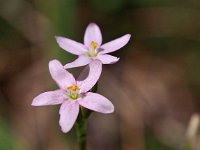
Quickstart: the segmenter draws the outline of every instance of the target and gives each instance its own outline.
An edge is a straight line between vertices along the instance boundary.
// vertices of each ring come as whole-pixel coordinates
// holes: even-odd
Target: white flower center
[[[67,87],[67,95],[70,100],[76,100],[81,97],[81,95],[79,91],[80,91],[80,88],[78,86],[74,85]]]
[[[92,41],[89,48],[88,52],[88,56],[91,57],[96,57],[98,53],[98,52],[97,48],[99,44],[96,42]]]

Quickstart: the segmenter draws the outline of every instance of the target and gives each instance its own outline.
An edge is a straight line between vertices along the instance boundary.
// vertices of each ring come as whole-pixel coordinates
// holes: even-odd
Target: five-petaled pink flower
[[[36,97],[34,99],[32,103],[33,106],[39,106],[52,105],[61,104],[60,111],[59,110],[60,115],[60,119],[59,123],[63,132],[66,133],[72,128],[76,120],[79,113],[79,107],[80,105],[91,110],[92,110],[103,113],[111,113],[115,110],[113,105],[108,99],[101,95],[96,93],[89,92],[89,91],[96,83],[99,78],[101,70],[102,70],[101,65],[97,65],[102,62],[97,60],[90,63],[90,68],[88,76],[83,80],[81,81],[76,81],[72,74],[65,70],[61,63],[57,60],[54,60],[50,61],[49,66],[50,73],[52,77],[58,85],[60,89],[53,91],[44,92]]]
[[[82,44],[64,37],[56,36],[57,44],[58,42],[59,46],[70,53],[75,54],[73,55],[78,55],[78,58],[74,61],[65,65],[64,67],[65,69],[77,67],[86,65],[97,59],[101,61],[100,65],[105,64],[112,64],[118,61],[120,59],[118,58],[108,54],[107,53],[113,52],[121,48],[127,44],[131,36],[130,34],[127,34],[121,37],[109,42],[102,45],[102,35],[99,27],[94,23],[90,23],[87,28],[85,32],[84,39],[84,44]]]

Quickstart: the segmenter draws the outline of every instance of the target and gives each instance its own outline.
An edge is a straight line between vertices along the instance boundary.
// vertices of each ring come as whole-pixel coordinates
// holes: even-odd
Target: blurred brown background
[[[99,85],[99,92],[110,99],[115,105],[115,113],[108,115],[93,113],[88,122],[88,150],[192,150],[200,150],[198,132],[195,132],[195,138],[190,141],[186,134],[191,116],[200,110],[200,31],[200,0],[195,0],[73,0],[0,0],[0,150],[77,150],[76,138],[74,130],[67,134],[62,133],[58,124],[59,116],[58,112],[59,106],[37,107],[31,107],[32,99],[39,93],[57,88],[48,71],[48,61],[57,58],[66,64],[75,58],[58,47],[54,39],[54,35],[61,35],[82,42],[85,28],[91,22],[97,23],[101,28],[103,35],[103,41],[106,42],[128,33],[132,34],[131,40],[126,47],[112,54],[121,58],[117,64],[104,66]],[[78,74],[77,69],[69,70]]]

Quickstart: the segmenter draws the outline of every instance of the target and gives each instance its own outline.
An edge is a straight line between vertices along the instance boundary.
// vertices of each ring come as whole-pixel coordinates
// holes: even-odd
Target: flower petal
[[[131,35],[129,34],[127,34],[123,36],[107,43],[106,43],[101,46],[102,51],[99,53],[103,54],[113,52],[121,48],[127,44],[130,39]]]
[[[92,60],[88,57],[84,55],[79,56],[75,61],[74,61],[65,65],[64,68],[66,69],[78,67],[84,66],[90,63],[91,61]]]
[[[59,113],[60,114],[60,118],[59,123],[61,127],[61,130],[65,133],[67,133],[73,126],[78,116],[79,110],[79,104],[75,101],[71,101],[67,100],[66,102],[65,100],[61,106]]]
[[[78,103],[84,107],[89,109],[92,110],[103,113],[112,113],[114,111],[114,107],[113,105],[108,99],[101,95],[100,94],[88,92],[85,97],[81,98],[83,99],[78,100]]]
[[[80,92],[86,92],[90,90],[97,82],[98,81],[102,71],[102,63],[98,60],[93,60],[89,65],[89,73],[86,79],[82,81],[77,81],[77,84],[80,88]]]
[[[61,90],[57,90],[53,91],[50,91],[42,93],[34,98],[32,104],[30,105],[35,106],[41,106],[52,105],[61,104],[66,98],[66,96],[65,91]]]
[[[102,41],[102,36],[99,26],[94,23],[90,23],[87,27],[85,32],[84,39],[84,44],[89,47],[90,47],[91,42],[97,42],[99,46],[101,45]]]
[[[90,68],[89,69],[89,65],[88,65],[85,67],[84,68],[81,72],[77,79],[77,81],[81,81],[85,80],[88,76]]]
[[[98,58],[100,61],[101,59],[102,64],[111,64],[115,63],[120,59],[111,55],[105,54],[101,54],[103,55],[99,55]]]
[[[67,38],[59,36],[54,37],[56,38],[56,40],[60,47],[68,52],[76,55],[80,55],[85,53],[86,51],[87,53],[87,50],[83,44],[77,42]]]
[[[72,74],[65,70],[61,63],[57,60],[53,60],[49,62],[49,67],[50,73],[52,77],[56,82],[61,89],[65,89],[69,86],[74,85],[76,82]]]

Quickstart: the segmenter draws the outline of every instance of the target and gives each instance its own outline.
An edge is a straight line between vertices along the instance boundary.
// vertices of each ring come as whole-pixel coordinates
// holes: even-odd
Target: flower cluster
[[[61,104],[60,111],[59,110],[60,118],[59,123],[63,132],[66,133],[72,128],[78,116],[79,112],[80,106],[97,112],[105,113],[111,113],[114,111],[114,107],[112,103],[108,99],[101,95],[90,91],[97,82],[98,81],[102,71],[102,64],[112,64],[118,61],[119,58],[112,56],[106,53],[114,52],[119,49],[128,43],[130,38],[130,34],[125,35],[108,43],[102,44],[102,37],[100,29],[96,24],[92,23],[88,25],[88,26],[85,32],[84,39],[84,44],[82,44],[64,37],[56,36],[56,40],[60,47],[70,53],[79,56],[76,60],[63,66],[58,60],[53,60],[49,62],[49,70],[51,75],[53,79],[57,84],[59,88],[58,90],[50,91],[42,93],[34,98],[32,104],[34,106],[41,106]],[[85,69],[84,68],[77,80],[75,80],[74,76],[69,72],[65,69],[77,67],[84,66],[87,65]]]

